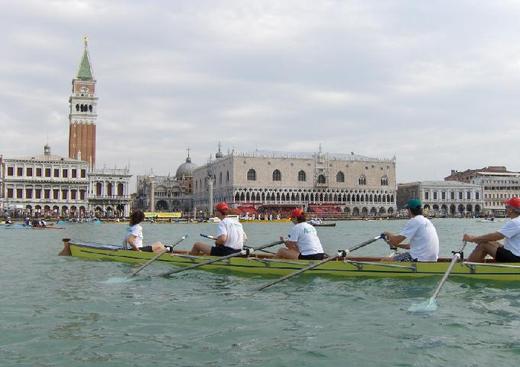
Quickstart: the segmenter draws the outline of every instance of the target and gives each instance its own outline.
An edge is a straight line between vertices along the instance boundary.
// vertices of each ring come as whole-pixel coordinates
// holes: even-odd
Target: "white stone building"
[[[505,215],[505,210],[504,201],[513,196],[520,196],[520,173],[516,172],[481,172],[470,181],[480,186],[483,190],[484,210],[486,214],[501,216]]]
[[[12,213],[16,212],[29,214],[79,216],[85,215],[88,210],[88,189],[89,185],[88,172],[88,164],[83,161],[67,158],[51,154],[50,148],[47,144],[44,148],[44,154],[31,157],[17,158],[3,158],[3,185],[4,209]]]
[[[509,198],[515,196],[520,196],[520,173],[516,172],[508,171],[505,166],[489,166],[479,169],[470,169],[463,171],[452,170],[450,176],[446,177],[445,180],[453,181],[457,181],[475,184],[481,186],[483,199],[483,210],[486,215],[496,215],[500,216],[505,215],[504,201]]]
[[[129,183],[131,176],[128,168],[124,168],[120,169],[116,168],[110,169],[106,167],[101,169],[96,169],[88,173],[89,181],[89,197],[88,201],[90,210],[95,213],[97,217],[127,217],[130,213],[130,202]]]
[[[399,184],[397,191],[397,208],[402,209],[410,198],[418,198],[423,202],[423,206],[426,214],[434,216],[448,216],[481,215],[484,203],[482,194],[482,190],[479,185],[454,181],[422,181],[416,182]]]
[[[277,212],[287,213],[291,208],[302,207],[318,215],[355,216],[369,216],[394,214],[396,208],[395,201],[396,188],[395,159],[380,159],[351,154],[340,154],[322,153],[321,150],[315,153],[299,153],[258,151],[247,153],[232,152],[224,156],[219,150],[215,159],[193,171],[193,196],[194,206],[199,210],[211,212],[215,202],[225,201],[243,210],[262,213]]]

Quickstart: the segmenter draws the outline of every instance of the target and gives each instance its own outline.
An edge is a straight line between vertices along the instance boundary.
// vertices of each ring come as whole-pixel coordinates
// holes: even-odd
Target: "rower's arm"
[[[132,249],[136,251],[140,251],[140,249],[136,246],[135,242],[137,237],[133,235],[129,235],[127,239],[127,243],[131,245]]]
[[[215,245],[218,246],[224,245],[227,239],[227,235],[223,234],[219,236],[218,236],[216,240],[215,241]]]
[[[406,239],[406,237],[405,236],[388,232],[385,232],[385,239],[388,244],[392,247],[397,247],[407,249],[411,248],[409,244],[402,244],[400,243]]]
[[[481,243],[488,242],[497,241],[501,240],[505,238],[505,236],[499,232],[494,232],[486,234],[479,236],[473,236],[468,234],[464,234],[463,239],[465,241],[476,243]]]
[[[299,251],[296,241],[291,241],[287,240],[286,242],[285,240],[285,244],[287,248],[292,250]]]

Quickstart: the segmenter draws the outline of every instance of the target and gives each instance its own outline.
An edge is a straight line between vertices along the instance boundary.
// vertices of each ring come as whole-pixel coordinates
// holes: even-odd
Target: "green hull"
[[[411,263],[380,261],[381,258],[350,258],[346,261],[340,260],[328,262],[321,266],[306,272],[305,275],[348,278],[353,277],[400,278],[417,278],[442,276],[446,272],[450,259],[442,259],[435,263]],[[216,271],[223,271],[247,275],[276,276],[283,276],[309,265],[312,261],[296,260],[266,259],[251,257],[247,258],[237,257],[200,267],[201,270]],[[108,246],[68,241],[71,255],[77,257],[86,259],[112,261],[131,263],[143,263],[155,256],[155,253],[139,252],[119,249],[115,246]],[[491,263],[479,264],[465,262],[456,264],[449,277],[459,277],[483,280],[508,281],[520,281],[520,263],[500,264]],[[168,263],[177,267],[186,267],[214,258],[209,256],[193,256],[177,254],[164,254],[156,262]]]

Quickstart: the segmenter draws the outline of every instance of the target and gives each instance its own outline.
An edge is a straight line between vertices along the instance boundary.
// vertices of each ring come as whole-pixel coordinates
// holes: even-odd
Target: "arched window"
[[[99,182],[97,182],[96,185],[96,196],[101,196],[102,194],[102,184]]]
[[[319,175],[318,178],[318,183],[320,184],[324,184],[326,183],[326,179],[324,175]]]
[[[89,105],[88,109],[89,107],[89,112],[92,112],[92,105]]]
[[[298,173],[298,181],[301,182],[305,182],[306,180],[306,175],[305,171],[301,170]]]
[[[227,171],[226,176],[226,183],[229,183],[230,177],[229,171]]]
[[[277,169],[273,171],[272,177],[273,181],[281,181],[281,172]]]
[[[250,169],[247,173],[247,180],[250,181],[256,181],[256,171],[254,169]]]
[[[388,186],[388,178],[386,175],[382,177],[381,180],[381,185],[384,186]]]
[[[359,185],[366,185],[366,178],[363,174],[362,176],[360,176],[358,181],[359,183]]]
[[[76,107],[76,111],[79,111],[80,107],[79,104],[76,104],[75,109]]]
[[[117,190],[117,195],[119,196],[123,196],[124,194],[124,187],[123,183],[118,183]]]
[[[343,172],[341,171],[339,171],[336,176],[336,181],[339,182],[345,182],[345,176]]]
[[[222,172],[220,172],[219,175],[219,184],[222,185],[222,179],[223,175],[222,177]]]

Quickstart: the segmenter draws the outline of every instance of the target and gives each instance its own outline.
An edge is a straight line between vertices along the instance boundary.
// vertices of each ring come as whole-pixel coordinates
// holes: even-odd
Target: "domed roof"
[[[197,166],[197,165],[191,162],[191,157],[190,159],[189,154],[185,162],[181,164],[178,168],[176,172],[176,179],[180,179],[184,177],[191,177],[193,174],[193,170],[198,167]]]

